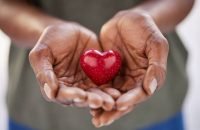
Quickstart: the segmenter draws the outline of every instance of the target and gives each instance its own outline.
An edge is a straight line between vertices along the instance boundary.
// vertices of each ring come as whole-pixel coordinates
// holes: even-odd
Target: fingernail
[[[103,126],[103,123],[99,122],[94,118],[93,117],[92,121],[96,128],[97,127],[98,128]]]
[[[74,101],[75,102],[79,103],[84,101],[84,100],[79,98],[75,98]]]
[[[105,124],[103,125],[107,126],[114,122],[114,120],[111,120],[109,121]]]
[[[157,87],[157,80],[154,78],[151,83],[150,86],[150,91],[152,95],[155,91]]]
[[[89,107],[94,109],[99,108],[94,104],[89,104]]]
[[[51,90],[47,83],[45,83],[44,86],[44,91],[46,95],[49,99],[52,99]]]
[[[126,106],[122,107],[121,107],[117,110],[124,111],[128,109],[128,107]]]
[[[105,125],[102,123],[97,126],[99,128]]]

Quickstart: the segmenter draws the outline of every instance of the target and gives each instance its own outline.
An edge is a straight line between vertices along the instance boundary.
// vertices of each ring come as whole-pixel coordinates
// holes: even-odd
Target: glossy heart
[[[96,85],[100,85],[105,84],[112,80],[115,77],[119,70],[121,66],[121,58],[119,53],[111,50],[102,53],[96,50],[88,50],[83,54],[81,55],[80,60],[80,64],[82,68],[85,73]]]

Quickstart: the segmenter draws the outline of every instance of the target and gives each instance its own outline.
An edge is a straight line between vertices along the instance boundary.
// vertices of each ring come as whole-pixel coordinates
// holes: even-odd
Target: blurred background
[[[189,57],[187,66],[188,76],[190,81],[189,88],[185,102],[183,108],[184,114],[185,126],[186,130],[198,130],[200,127],[200,98],[199,94],[200,90],[200,80],[198,79],[200,76],[199,70],[200,58],[200,52],[199,50],[200,46],[199,41],[200,43],[200,14],[199,16],[200,8],[200,0],[197,0],[192,11],[189,15],[177,28],[177,30],[185,45],[189,53]],[[0,83],[0,116],[0,130],[7,130],[7,113],[5,101],[6,90],[8,74],[8,56],[9,52],[10,40],[4,33],[0,31]]]

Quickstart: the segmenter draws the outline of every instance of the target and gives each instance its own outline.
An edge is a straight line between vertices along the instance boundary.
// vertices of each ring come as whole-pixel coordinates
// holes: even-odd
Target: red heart
[[[111,51],[104,52],[102,53],[96,50],[88,50],[83,54],[81,55],[80,60],[80,64],[83,70],[88,77],[97,85],[101,85],[107,83],[115,77],[119,70],[121,66],[121,58],[119,53],[115,51],[109,50]]]

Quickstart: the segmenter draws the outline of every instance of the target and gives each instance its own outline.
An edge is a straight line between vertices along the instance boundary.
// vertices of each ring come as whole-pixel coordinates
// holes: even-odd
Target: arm
[[[33,47],[34,45],[37,41],[39,37],[42,33],[45,28],[50,25],[61,23],[62,21],[56,18],[49,16],[38,9],[30,5],[26,2],[23,0],[0,0],[0,27],[13,41],[19,45],[26,47]]]
[[[150,15],[151,15],[157,25],[161,31],[165,33],[169,31],[174,29],[174,27],[186,17],[192,8],[193,4],[194,4],[194,0],[147,0],[141,4],[134,9],[142,10],[146,12]]]

